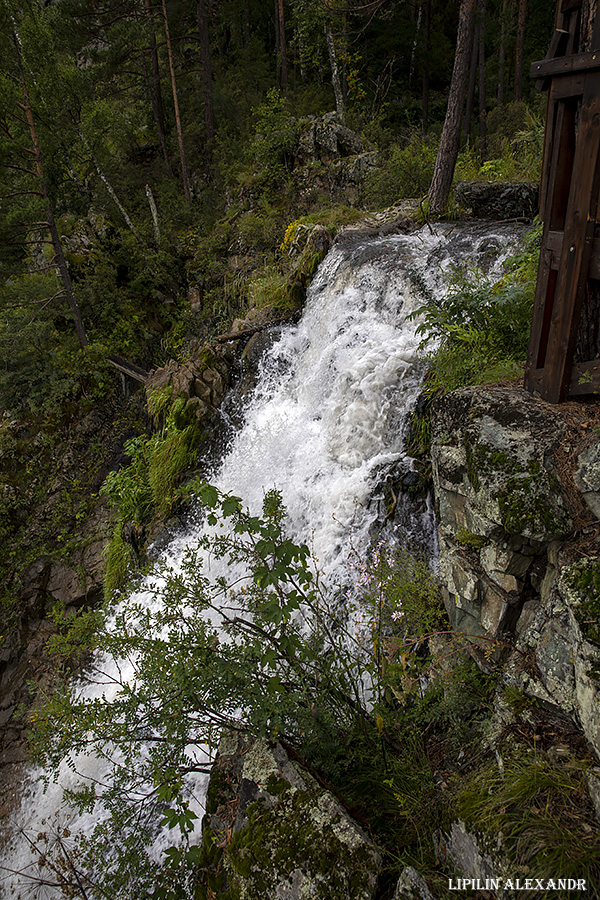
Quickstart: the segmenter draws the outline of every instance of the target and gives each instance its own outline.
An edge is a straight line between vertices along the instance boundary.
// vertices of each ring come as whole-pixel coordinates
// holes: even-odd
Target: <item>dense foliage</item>
[[[424,335],[422,350],[429,350],[430,365],[427,378],[429,392],[452,390],[463,385],[489,383],[504,378],[513,378],[522,373],[527,353],[542,230],[539,226],[528,232],[520,255],[507,260],[503,276],[494,282],[479,271],[456,271],[449,294],[441,298],[432,297],[412,315],[422,319],[416,331]],[[434,341],[438,345],[434,351],[429,349]]]
[[[378,206],[428,189],[451,71],[458,10],[439,0],[395,0],[352,8],[312,0],[286,5],[283,33],[272,8],[252,0],[192,5],[166,3],[166,21],[160,5],[108,0],[92,6],[82,0],[50,4],[4,0],[0,10],[2,66],[0,72],[0,219],[0,308],[1,324],[0,408],[39,419],[73,414],[82,399],[106,393],[106,379],[97,375],[100,357],[115,352],[149,367],[177,352],[187,328],[200,329],[185,311],[186,285],[197,285],[204,299],[203,318],[221,323],[249,299],[223,264],[233,241],[243,253],[274,252],[289,221],[329,203],[326,191],[308,198],[295,182],[295,148],[305,115],[320,115],[334,107],[333,67],[336,63],[346,122],[382,152],[381,167],[366,184],[363,202]],[[510,82],[517,23],[502,19],[502,2],[488,2],[485,28],[487,93],[480,98],[480,119],[489,112],[486,149],[465,133],[471,168],[493,177],[508,170],[506,162],[532,132],[527,102],[509,103],[519,86]],[[543,57],[553,19],[547,3],[529,0],[525,48],[527,59]],[[93,352],[80,351],[72,324],[75,308]],[[57,265],[57,239],[73,286],[67,287]],[[498,106],[495,99],[500,81],[506,104]],[[533,87],[525,82],[524,96],[533,101]],[[56,221],[57,236],[49,230],[52,216]]]

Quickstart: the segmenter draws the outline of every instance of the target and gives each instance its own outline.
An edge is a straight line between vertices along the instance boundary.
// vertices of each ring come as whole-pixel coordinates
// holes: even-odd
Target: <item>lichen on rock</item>
[[[290,758],[281,745],[227,733],[223,737],[213,771],[203,829],[204,875],[200,877],[197,898],[216,896],[229,900],[305,900],[312,897],[327,900],[372,900],[381,864],[380,851],[328,791],[321,787],[309,772]]]

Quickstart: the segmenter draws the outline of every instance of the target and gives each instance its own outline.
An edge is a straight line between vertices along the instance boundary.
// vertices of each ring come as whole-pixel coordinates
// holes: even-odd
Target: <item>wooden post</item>
[[[580,322],[583,303],[590,294],[590,278],[597,279],[600,274],[600,228],[597,222],[600,191],[600,16],[596,16],[592,32],[581,19],[581,0],[559,0],[555,32],[546,60],[533,64],[531,73],[539,85],[549,88],[540,209],[544,227],[525,380],[525,387],[552,403],[600,389],[600,359],[586,359],[594,345],[593,341],[580,339]],[[593,314],[599,315],[596,303],[586,307],[586,321]],[[582,33],[590,43],[581,46]]]

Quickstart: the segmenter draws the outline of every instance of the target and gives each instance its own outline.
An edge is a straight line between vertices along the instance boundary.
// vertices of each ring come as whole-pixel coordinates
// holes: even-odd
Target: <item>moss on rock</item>
[[[317,783],[304,769],[291,761],[280,745],[270,746],[266,741],[238,738],[233,753],[229,735],[220,750],[211,781],[206,819],[203,824],[203,859],[196,897],[200,900],[216,895],[223,900],[265,900],[269,898],[340,900],[371,900],[380,868],[380,852],[369,838],[345,812],[334,797]]]

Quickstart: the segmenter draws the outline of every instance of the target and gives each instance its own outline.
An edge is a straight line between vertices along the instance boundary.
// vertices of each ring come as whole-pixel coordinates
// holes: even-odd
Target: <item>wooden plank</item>
[[[551,101],[556,101],[573,97],[577,97],[582,95],[584,91],[585,81],[585,73],[577,73],[558,78],[553,79],[549,90],[549,94]]]
[[[564,230],[564,237],[541,387],[542,396],[550,402],[557,403],[566,397],[570,381],[570,369],[577,333],[578,318],[590,261],[595,224],[590,214],[596,207],[598,194],[600,141],[600,73],[588,74],[580,112],[577,144],[573,165],[573,174]]]
[[[525,387],[529,390],[539,390],[541,382],[541,372],[538,380],[534,374],[545,365],[547,344],[553,310],[556,273],[552,271],[552,251],[546,249],[549,232],[563,229],[569,193],[572,167],[575,120],[575,107],[573,103],[564,101],[556,104],[552,130],[547,129],[544,161],[546,173],[542,181],[544,204],[540,206],[540,214],[544,222],[544,228],[536,288],[525,375]]]
[[[552,102],[548,93],[547,106],[546,124],[544,136],[544,143],[542,161],[542,171],[540,181],[540,196],[539,205],[540,217],[543,221],[545,218],[544,210],[546,209],[547,197],[547,187],[549,179],[549,174],[552,155],[552,148],[555,130],[555,120],[556,114],[559,104]]]
[[[554,59],[544,60],[532,63],[530,71],[531,77],[536,79],[549,77],[556,78],[557,76],[570,75],[576,72],[590,71],[600,68],[600,51],[596,50],[583,53],[566,56],[558,57]]]
[[[546,248],[552,252],[552,258],[551,267],[558,270],[563,245],[564,233],[559,231],[549,231],[546,243]],[[600,237],[593,237],[588,274],[590,278],[600,279]]]
[[[566,53],[566,49],[569,32],[563,28],[555,28],[548,51],[546,55],[545,60],[555,59],[557,57],[563,57]],[[535,85],[536,89],[540,91],[548,88],[548,80],[544,78],[537,78]]]
[[[539,392],[543,370],[533,370],[529,373],[528,377],[528,381],[526,387],[530,392],[537,391]]]
[[[598,359],[576,364],[572,368],[569,389],[569,396],[583,396],[600,391],[600,361]]]
[[[559,102],[555,120],[555,128],[552,144],[552,153],[545,196],[546,204],[541,213],[545,225],[544,240],[548,230],[563,230],[566,218],[573,170],[575,150],[575,131],[577,111],[577,103],[571,99]]]
[[[553,302],[555,282],[551,268],[552,252],[542,248],[540,255],[532,321],[524,381],[526,388],[531,391],[539,389],[543,367],[545,362],[547,341]]]

